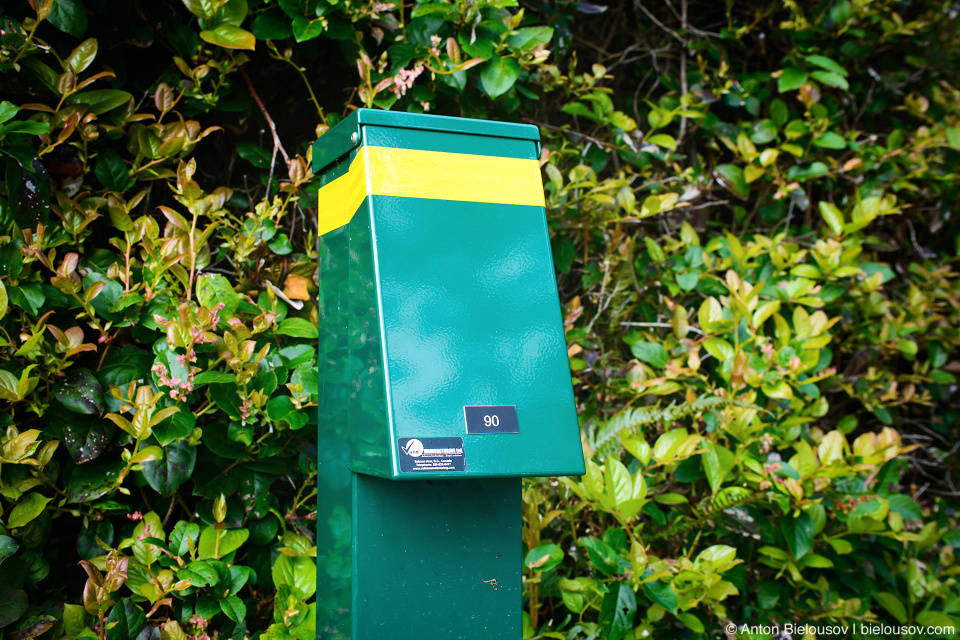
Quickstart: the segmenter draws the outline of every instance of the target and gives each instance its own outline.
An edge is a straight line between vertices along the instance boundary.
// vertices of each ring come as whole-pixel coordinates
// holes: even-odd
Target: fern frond
[[[753,493],[746,493],[733,497],[727,496],[723,497],[717,496],[714,500],[705,510],[696,513],[691,517],[676,520],[670,526],[658,529],[647,539],[651,541],[685,534],[694,529],[703,529],[714,526],[709,522],[715,519],[728,510],[745,506],[754,503],[769,500],[768,496],[763,491]]]
[[[641,425],[652,423],[660,419],[660,408],[656,405],[651,407],[629,408],[615,415],[608,421],[595,429],[593,433],[588,434],[588,442],[595,453],[595,457],[609,454],[610,445],[614,445],[619,442],[618,437],[622,429],[634,430]]]
[[[624,429],[634,432],[642,425],[658,422],[666,424],[672,423],[694,414],[721,407],[732,406],[757,409],[756,405],[730,398],[706,395],[698,398],[693,403],[674,403],[662,410],[658,406],[627,409],[615,415],[608,421],[588,432],[587,442],[595,452],[594,458],[600,458],[615,454],[619,449],[619,434]]]

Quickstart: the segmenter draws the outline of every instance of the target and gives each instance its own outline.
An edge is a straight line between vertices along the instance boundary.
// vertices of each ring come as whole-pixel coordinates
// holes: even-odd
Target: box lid
[[[391,127],[396,128],[455,133],[540,142],[540,133],[536,126],[529,124],[510,123],[416,113],[400,112],[361,108],[356,110],[326,133],[313,144],[313,173],[319,173],[361,144],[363,138],[361,130],[364,126]]]

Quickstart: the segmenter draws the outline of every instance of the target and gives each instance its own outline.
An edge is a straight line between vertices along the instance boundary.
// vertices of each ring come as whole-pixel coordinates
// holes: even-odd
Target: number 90
[[[485,426],[490,427],[495,427],[499,426],[500,421],[498,416],[494,414],[495,415],[484,415],[483,419]]]

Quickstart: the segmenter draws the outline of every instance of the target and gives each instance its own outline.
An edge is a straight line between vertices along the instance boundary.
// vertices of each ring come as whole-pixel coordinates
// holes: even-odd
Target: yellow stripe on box
[[[319,233],[324,234],[348,223],[367,195],[373,195],[531,206],[545,206],[539,163],[535,160],[395,148],[362,146],[346,173],[319,189],[318,198]]]

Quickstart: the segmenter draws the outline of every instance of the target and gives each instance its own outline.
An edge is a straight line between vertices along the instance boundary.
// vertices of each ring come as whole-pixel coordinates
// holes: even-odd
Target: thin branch
[[[287,163],[289,164],[290,160],[289,156],[281,142],[274,122],[256,91],[248,75],[243,67],[240,67],[240,71],[248,87],[250,93],[260,109],[270,129],[274,145],[271,160],[270,174],[268,178],[267,189],[267,195],[268,197],[272,180],[277,151],[279,150]]]
[[[681,0],[681,28],[684,34],[681,44],[680,76],[681,84],[681,97],[688,93],[687,72],[687,44],[686,35],[688,24],[688,0]],[[687,122],[687,118],[685,115],[681,117],[678,136],[678,143],[683,140],[686,132]]]
[[[620,326],[650,328],[673,328],[673,324],[662,322],[631,322],[625,321],[620,323],[622,325]],[[702,336],[707,335],[701,330],[695,327],[688,326],[688,331],[695,333]]]
[[[647,16],[653,22],[664,31],[672,36],[682,43],[683,43],[683,38],[676,31],[672,30],[665,25],[650,12],[641,2],[637,1],[636,4]]]

